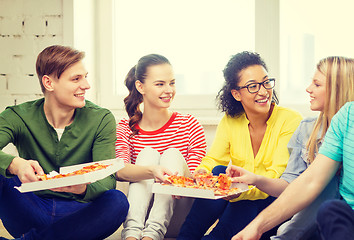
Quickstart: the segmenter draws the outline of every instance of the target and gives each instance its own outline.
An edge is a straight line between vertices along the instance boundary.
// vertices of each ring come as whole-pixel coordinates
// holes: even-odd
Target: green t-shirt
[[[116,124],[113,114],[108,110],[100,107],[87,100],[85,107],[76,109],[73,123],[66,127],[60,141],[54,128],[48,123],[43,110],[44,98],[41,99],[6,108],[0,115],[0,149],[3,149],[9,142],[13,143],[16,147],[20,157],[30,160],[37,160],[46,174],[54,170],[58,172],[60,167],[115,158],[115,142],[116,138],[115,129]],[[116,184],[115,177],[111,175],[99,181],[88,185],[85,196],[68,193],[53,192],[48,190],[35,192],[35,194],[45,197],[61,197],[81,201],[90,201],[107,190],[115,188]],[[6,170],[15,156],[9,155],[0,150],[0,174],[10,177]]]

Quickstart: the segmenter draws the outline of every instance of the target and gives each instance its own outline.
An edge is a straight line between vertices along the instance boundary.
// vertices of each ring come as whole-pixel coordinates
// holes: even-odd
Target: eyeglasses
[[[260,89],[261,85],[266,89],[273,89],[275,85],[275,79],[273,78],[271,78],[259,83],[252,83],[245,86],[240,87],[236,87],[236,90],[239,90],[245,88],[250,92],[248,93],[257,93]]]

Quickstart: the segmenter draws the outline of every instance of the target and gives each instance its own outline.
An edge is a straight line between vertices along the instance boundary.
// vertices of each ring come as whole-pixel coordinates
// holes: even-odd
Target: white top
[[[65,129],[61,129],[55,128],[56,131],[58,136],[58,137],[59,142],[61,138]]]

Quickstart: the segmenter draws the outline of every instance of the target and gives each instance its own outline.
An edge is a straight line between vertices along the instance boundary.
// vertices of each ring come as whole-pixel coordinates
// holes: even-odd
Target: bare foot
[[[143,237],[142,240],[154,240],[152,238],[148,237]]]
[[[133,237],[128,237],[124,240],[139,240]]]

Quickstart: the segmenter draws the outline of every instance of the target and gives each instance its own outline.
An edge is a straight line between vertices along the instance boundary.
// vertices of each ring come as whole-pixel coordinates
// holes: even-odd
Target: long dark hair
[[[225,80],[224,84],[222,88],[218,93],[216,98],[218,107],[221,111],[232,117],[238,116],[244,113],[244,109],[241,103],[232,96],[231,91],[236,88],[240,79],[240,72],[250,66],[256,65],[260,65],[267,71],[268,71],[267,67],[265,63],[258,53],[246,51],[233,55],[225,67],[223,71],[224,76]],[[272,102],[279,103],[276,93],[273,89]]]
[[[135,66],[131,68],[127,75],[125,79],[125,84],[129,91],[128,96],[124,100],[125,105],[125,109],[130,119],[129,122],[129,126],[132,131],[132,136],[138,134],[138,129],[134,126],[140,121],[142,117],[142,113],[140,109],[140,105],[143,101],[143,97],[140,93],[136,88],[135,83],[138,79],[142,83],[144,83],[146,76],[147,68],[154,65],[166,64],[170,64],[169,60],[165,57],[161,55],[157,54],[150,54],[140,58],[138,62]]]

